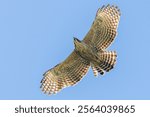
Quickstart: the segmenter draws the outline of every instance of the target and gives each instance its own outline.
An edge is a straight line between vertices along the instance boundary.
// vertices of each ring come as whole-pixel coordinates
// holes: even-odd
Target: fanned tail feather
[[[112,70],[116,62],[116,59],[117,55],[115,51],[105,51],[100,55],[100,59],[101,61],[99,65],[101,68],[107,72],[111,70],[111,68]]]
[[[112,69],[113,69],[116,62],[116,59],[117,55],[115,51],[102,51],[104,52],[100,53],[100,61],[99,65],[92,65],[92,69],[95,77],[96,76],[97,76],[99,72],[102,76],[106,70],[107,73],[108,72]]]

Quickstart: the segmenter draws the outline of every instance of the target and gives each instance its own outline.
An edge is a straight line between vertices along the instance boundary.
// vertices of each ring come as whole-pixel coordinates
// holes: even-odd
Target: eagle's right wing
[[[82,78],[87,72],[90,66],[90,63],[84,59],[79,56],[74,50],[69,57],[63,62],[57,65],[53,68],[47,71],[43,76],[44,76],[41,82],[41,87],[43,92],[49,94],[54,94],[58,92],[62,89],[66,87],[71,86],[75,84],[82,79]]]

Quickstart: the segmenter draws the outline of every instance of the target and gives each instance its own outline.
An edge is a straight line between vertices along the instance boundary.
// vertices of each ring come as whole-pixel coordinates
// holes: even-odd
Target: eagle
[[[82,41],[74,37],[74,45],[75,47],[73,51],[68,57],[68,58],[59,64],[45,72],[43,75],[43,79],[41,81],[41,87],[40,87],[44,93],[51,95],[51,94],[55,94],[62,90],[63,88],[75,85],[76,84],[85,76],[91,66],[95,77],[99,74],[103,75],[105,72],[109,72],[112,68],[113,69],[116,62],[116,59],[117,55],[115,51],[108,51],[106,50],[111,44],[114,40],[117,34],[117,30],[120,18],[121,15],[120,10],[117,6],[111,5],[107,4],[109,5],[104,5],[100,8],[98,10],[96,14],[96,16],[90,29]]]

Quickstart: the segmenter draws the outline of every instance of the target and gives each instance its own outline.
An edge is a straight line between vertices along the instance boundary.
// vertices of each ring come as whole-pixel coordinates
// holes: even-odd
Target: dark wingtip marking
[[[100,72],[101,75],[104,75],[104,72]]]
[[[104,4],[100,9],[102,9],[106,6]]]

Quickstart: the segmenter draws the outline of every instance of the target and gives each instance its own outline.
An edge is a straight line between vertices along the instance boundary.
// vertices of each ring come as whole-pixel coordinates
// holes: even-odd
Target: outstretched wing
[[[53,68],[47,71],[43,76],[44,76],[41,82],[41,85],[42,91],[48,94],[53,94],[58,92],[63,88],[74,85],[75,84],[82,79],[82,78],[87,72],[89,68],[90,64],[89,62],[82,58],[74,51],[73,51],[69,57],[63,62],[57,65]]]
[[[92,25],[91,28],[85,37],[83,41],[87,44],[94,46],[99,50],[104,49],[106,49],[113,41],[117,33],[117,28],[119,23],[120,17],[120,9],[119,11],[118,7],[114,6],[106,5],[108,6],[104,6],[98,10],[96,16],[95,20]]]

